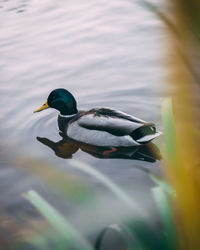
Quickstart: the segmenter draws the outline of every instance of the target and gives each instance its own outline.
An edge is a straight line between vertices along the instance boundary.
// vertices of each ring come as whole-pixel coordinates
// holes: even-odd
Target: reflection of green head
[[[49,107],[56,109],[63,115],[70,115],[75,114],[78,112],[77,109],[76,101],[72,94],[66,90],[61,88],[57,89],[56,89],[51,92],[47,100],[47,103]]]

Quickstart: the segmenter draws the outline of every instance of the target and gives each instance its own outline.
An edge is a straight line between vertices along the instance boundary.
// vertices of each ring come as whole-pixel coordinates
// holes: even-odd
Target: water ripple
[[[151,119],[159,121],[159,100],[157,96],[160,79],[157,73],[161,71],[158,51],[161,46],[162,37],[158,32],[161,28],[161,23],[148,11],[133,1],[127,0],[114,1],[96,0],[83,1],[79,0],[71,1],[50,1],[29,0],[6,1],[0,0],[1,14],[0,20],[1,32],[0,48],[1,90],[0,97],[2,109],[0,115],[2,122],[1,130],[15,136],[26,138],[30,140],[30,135],[41,133],[53,135],[57,133],[56,120],[57,115],[55,112],[33,115],[32,111],[43,103],[52,89],[62,87],[67,89],[74,94],[77,99],[80,108],[90,108],[103,105],[114,107],[138,116],[146,120]]]

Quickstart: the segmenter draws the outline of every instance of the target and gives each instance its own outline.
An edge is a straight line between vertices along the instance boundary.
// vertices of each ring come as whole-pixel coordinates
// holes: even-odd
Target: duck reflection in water
[[[53,141],[47,138],[40,137],[36,137],[38,141],[52,149],[56,155],[56,156],[67,159],[72,157],[79,149],[97,158],[108,159],[112,158],[125,159],[142,160],[140,161],[154,162],[161,159],[162,158],[159,150],[157,146],[151,142],[147,144],[138,146],[130,147],[121,147],[116,148],[110,147],[103,147],[95,146],[78,142],[71,139],[65,136],[60,141],[56,142]]]

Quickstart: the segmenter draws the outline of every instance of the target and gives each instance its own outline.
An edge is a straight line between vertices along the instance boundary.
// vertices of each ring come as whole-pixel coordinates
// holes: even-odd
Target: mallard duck
[[[38,112],[48,108],[53,108],[59,111],[58,120],[58,125],[60,130],[65,135],[73,140],[92,145],[107,147],[126,147],[137,146],[149,142],[161,134],[161,132],[156,131],[155,124],[144,121],[126,113],[106,107],[99,107],[91,109],[87,111],[77,111],[77,104],[75,99],[71,93],[65,89],[60,88],[52,91],[48,97],[47,101],[39,108],[33,112]]]

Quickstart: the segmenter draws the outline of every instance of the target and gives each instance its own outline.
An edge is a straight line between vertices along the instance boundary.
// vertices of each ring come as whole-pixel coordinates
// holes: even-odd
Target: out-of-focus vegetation
[[[200,25],[200,2],[196,0],[189,1],[183,0],[177,0],[169,3],[168,11],[161,11],[153,5],[149,5],[164,23],[168,29],[168,38],[166,44],[170,47],[166,54],[167,64],[167,71],[169,72],[168,85],[170,89],[170,94],[173,99],[173,106],[171,105],[170,115],[164,115],[163,124],[164,124],[166,148],[164,172],[167,180],[170,183],[176,194],[176,197],[171,204],[174,211],[174,219],[177,229],[180,249],[198,249],[200,245],[199,231],[200,227],[200,216],[199,212],[200,206],[200,198],[199,194],[200,190],[199,161],[199,143],[200,139],[199,128],[199,105],[200,101],[199,94],[199,85],[200,81],[199,74]],[[166,110],[167,101],[163,108],[163,115],[170,110]]]
[[[79,162],[71,162],[73,166],[87,173],[93,178],[97,178],[114,195],[118,198],[120,204],[127,207],[130,212],[121,219],[121,224],[116,226],[109,226],[98,236],[95,247],[68,220],[39,194],[32,190],[23,195],[41,214],[47,222],[38,222],[39,227],[33,232],[26,232],[22,230],[17,230],[17,226],[13,225],[7,220],[7,227],[11,237],[20,238],[21,244],[13,246],[1,236],[1,244],[6,246],[6,249],[50,249],[103,249],[106,244],[113,250],[114,242],[120,239],[120,244],[115,245],[115,250],[120,249],[169,250],[178,249],[197,250],[200,246],[200,183],[199,132],[199,79],[200,23],[200,2],[196,0],[175,0],[162,10],[148,1],[141,1],[165,24],[166,30],[165,54],[166,58],[165,68],[169,72],[167,94],[171,98],[165,98],[162,107],[164,138],[163,153],[164,159],[160,166],[164,176],[164,180],[144,168],[157,185],[151,190],[157,208],[161,225],[156,230],[149,220],[145,210],[139,206],[133,199],[109,179],[91,167]],[[33,174],[38,176],[59,193],[62,199],[77,199],[89,206],[95,204],[95,194],[85,186],[68,176],[61,175],[46,163],[36,162],[27,162],[20,165],[30,166],[29,170]],[[99,227],[95,227],[86,234],[93,233]],[[48,176],[44,175],[47,170]]]

